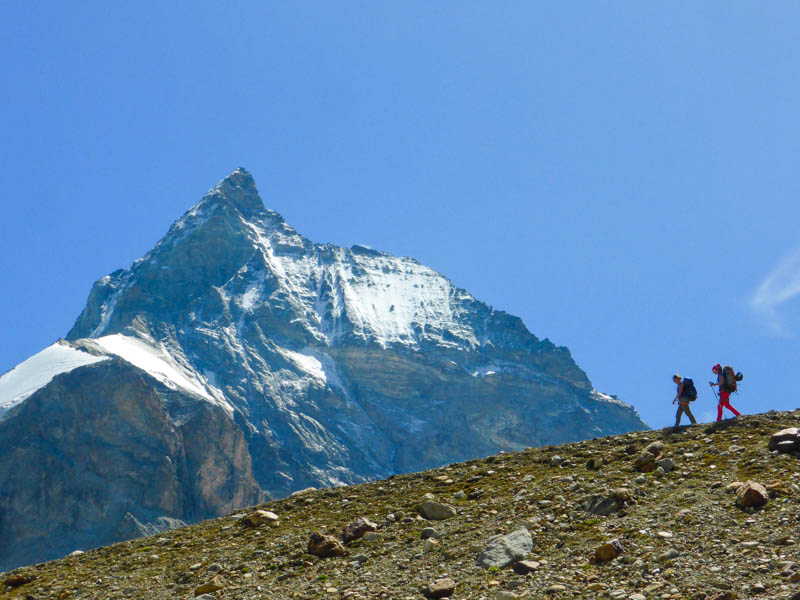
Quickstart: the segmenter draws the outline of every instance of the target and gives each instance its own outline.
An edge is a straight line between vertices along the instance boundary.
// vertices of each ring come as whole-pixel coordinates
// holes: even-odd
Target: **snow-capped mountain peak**
[[[310,242],[261,202],[251,174],[238,168],[178,219],[152,250],[129,267],[98,279],[68,337],[0,378],[0,452],[3,439],[16,440],[13,429],[46,419],[62,444],[60,414],[72,414],[70,439],[82,439],[97,449],[84,460],[93,460],[107,450],[113,457],[141,455],[141,448],[114,449],[124,441],[95,440],[109,432],[83,428],[82,411],[90,411],[97,423],[114,422],[145,440],[152,436],[164,441],[146,468],[161,473],[165,516],[178,519],[195,518],[258,497],[256,486],[276,496],[309,486],[340,485],[529,446],[578,440],[646,427],[631,406],[596,391],[566,349],[532,335],[519,318],[488,306],[420,262],[356,245],[348,248]],[[135,478],[113,498],[143,497],[136,519],[152,520],[157,517]],[[200,500],[180,500],[186,488]],[[99,487],[97,506],[110,501]],[[94,474],[100,468],[94,463],[83,466]]]

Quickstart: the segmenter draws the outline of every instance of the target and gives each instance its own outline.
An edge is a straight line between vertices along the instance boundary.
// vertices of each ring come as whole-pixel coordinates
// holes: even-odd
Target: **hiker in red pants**
[[[728,408],[737,418],[740,414],[730,403],[729,398],[732,391],[727,383],[726,383],[722,368],[720,364],[715,364],[712,370],[717,377],[717,383],[709,382],[711,387],[720,386],[719,397],[717,422],[722,421],[723,408]]]

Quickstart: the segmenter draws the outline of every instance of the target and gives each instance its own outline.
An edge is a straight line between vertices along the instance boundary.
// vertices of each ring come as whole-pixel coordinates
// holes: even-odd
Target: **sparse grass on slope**
[[[698,425],[678,432],[650,431],[505,454],[357,486],[323,490],[259,506],[280,516],[279,527],[250,529],[238,523],[244,511],[152,537],[139,539],[12,572],[33,577],[31,582],[15,588],[0,587],[0,598],[175,599],[193,598],[197,587],[215,578],[224,587],[213,594],[220,599],[349,598],[421,599],[421,586],[448,575],[457,582],[453,598],[495,599],[501,589],[525,598],[712,598],[728,590],[738,598],[791,599],[800,589],[786,569],[790,562],[800,562],[800,458],[768,452],[769,436],[779,429],[800,425],[800,410],[743,417],[716,425]],[[538,570],[524,577],[509,569],[483,569],[474,561],[491,536],[521,527],[528,527],[535,543],[530,559],[541,563]],[[313,531],[340,536],[342,527],[361,515],[382,525],[378,539],[351,542],[343,558],[320,559],[304,552]],[[656,440],[664,441],[663,455],[674,459],[675,469],[666,475],[633,471],[633,452]],[[758,511],[738,508],[727,484],[748,479],[771,485],[770,501]],[[592,495],[607,495],[620,486],[631,489],[634,500],[612,516],[590,515],[582,506]],[[417,510],[426,492],[455,507],[458,515],[445,521],[423,521]],[[616,537],[626,549],[620,557],[604,565],[590,562],[595,547]],[[439,532],[438,546],[426,553],[420,535],[427,526]],[[604,463],[595,471],[586,464],[596,457]],[[552,467],[555,454],[565,461]]]

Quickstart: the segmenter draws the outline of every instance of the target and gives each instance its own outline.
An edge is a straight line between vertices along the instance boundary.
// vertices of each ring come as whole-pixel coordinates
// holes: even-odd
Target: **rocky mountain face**
[[[195,521],[259,501],[262,494],[280,498],[302,488],[352,484],[490,454],[641,429],[645,426],[631,406],[594,390],[567,350],[531,334],[518,317],[494,310],[421,263],[358,246],[349,249],[311,243],[263,205],[250,174],[240,168],[207,193],[144,258],[95,282],[86,306],[67,337],[0,378],[0,539],[11,541],[0,548],[0,569],[167,528],[179,521]]]
[[[800,412],[772,413],[683,428],[680,432],[648,431],[497,455],[364,484],[321,490],[278,500],[202,523],[0,575],[0,592],[11,598],[166,599],[347,599],[352,600],[445,598],[479,600],[592,598],[618,600],[732,600],[739,599],[800,600],[800,433]]]

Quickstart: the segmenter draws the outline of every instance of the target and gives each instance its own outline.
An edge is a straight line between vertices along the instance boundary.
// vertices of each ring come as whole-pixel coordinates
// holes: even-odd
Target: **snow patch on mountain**
[[[308,317],[305,325],[320,341],[330,346],[335,346],[345,331],[385,348],[396,344],[417,347],[422,338],[434,341],[444,347],[472,349],[481,344],[472,328],[461,323],[466,313],[462,303],[475,300],[471,295],[459,290],[447,279],[435,271],[411,259],[395,257],[360,247],[349,249],[312,244],[283,223],[280,228],[270,228],[268,223],[242,220],[242,224],[267,267],[277,279],[279,285],[294,301],[299,303]],[[244,310],[251,310],[259,298],[259,285],[251,285],[238,300]],[[303,250],[308,245],[309,252],[297,252],[292,250]],[[342,327],[346,321],[352,327]]]
[[[252,311],[257,304],[257,300],[260,296],[261,288],[257,285],[253,283],[242,295],[239,303],[243,310],[248,311]]]
[[[116,334],[91,340],[105,353],[112,354],[121,358],[149,374],[157,380],[171,389],[179,389],[187,391],[223,408],[229,415],[233,415],[234,409],[227,401],[221,391],[202,378],[194,371],[181,364],[166,348],[164,344],[152,345],[142,340],[133,337],[120,334]]]
[[[472,372],[472,376],[480,378],[498,374],[504,370],[500,366],[492,364],[477,369]]]
[[[327,378],[321,362],[315,357],[310,355],[283,349],[279,349],[279,352],[292,361],[293,364],[301,370],[309,374],[313,377],[327,384]]]
[[[65,342],[59,341],[31,357],[0,377],[0,417],[13,407],[21,403],[50,382],[57,375],[68,372],[76,368],[105,360],[107,357],[93,355],[83,351],[75,349]]]

